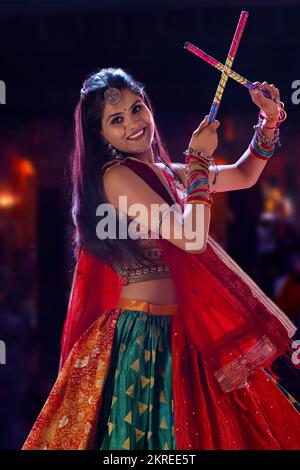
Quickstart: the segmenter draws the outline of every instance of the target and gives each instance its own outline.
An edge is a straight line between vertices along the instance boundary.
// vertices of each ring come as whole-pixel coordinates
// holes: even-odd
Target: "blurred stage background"
[[[300,78],[300,62],[299,1],[178,1],[49,1],[0,2],[1,79],[6,84],[6,102],[0,108],[0,339],[6,346],[6,364],[0,364],[0,449],[20,449],[48,395],[57,375],[62,327],[66,313],[74,264],[70,244],[71,224],[67,161],[72,146],[73,113],[82,83],[86,76],[102,67],[122,66],[145,84],[154,105],[157,121],[173,161],[181,162],[191,134],[208,111],[220,76],[219,72],[183,49],[184,41],[190,41],[224,63],[241,9],[250,10],[250,16],[232,69],[253,81],[267,81],[279,87],[289,118],[281,127],[282,146],[268,164],[258,183],[252,189],[216,194],[212,212],[211,233],[241,266],[276,303],[299,325],[300,308],[300,105],[292,102],[292,83]],[[234,163],[246,149],[251,139],[258,111],[245,88],[229,80],[218,117],[221,122],[216,163]],[[275,365],[284,385],[300,400],[299,372],[285,361],[278,361]]]

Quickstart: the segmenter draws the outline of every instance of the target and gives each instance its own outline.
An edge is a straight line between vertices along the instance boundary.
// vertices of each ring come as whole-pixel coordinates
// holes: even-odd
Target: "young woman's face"
[[[151,146],[154,133],[154,122],[152,114],[149,109],[139,96],[134,93],[130,90],[126,88],[121,90],[121,98],[120,102],[113,104],[105,102],[102,121],[102,129],[100,133],[105,139],[117,149],[122,152],[131,154],[136,154],[146,152]]]

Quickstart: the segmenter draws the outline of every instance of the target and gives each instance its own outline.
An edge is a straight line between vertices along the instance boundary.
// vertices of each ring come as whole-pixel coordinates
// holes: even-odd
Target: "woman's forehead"
[[[117,103],[112,103],[105,101],[104,110],[104,117],[108,116],[115,113],[124,112],[131,106],[133,102],[140,98],[140,96],[132,92],[131,90],[127,89],[122,89],[120,90],[121,96],[121,100]]]

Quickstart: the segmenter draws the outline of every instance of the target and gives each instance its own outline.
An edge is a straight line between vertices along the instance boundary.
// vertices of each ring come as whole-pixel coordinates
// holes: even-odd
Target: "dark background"
[[[281,146],[267,165],[257,184],[250,189],[216,195],[212,215],[211,233],[264,290],[298,325],[300,313],[300,200],[299,125],[300,105],[292,104],[292,82],[300,79],[300,1],[144,1],[70,1],[54,1],[0,2],[0,79],[6,83],[6,104],[0,107],[0,339],[6,344],[6,364],[0,364],[0,449],[20,449],[57,376],[61,333],[67,307],[74,263],[70,245],[71,224],[67,162],[73,140],[73,115],[82,83],[87,75],[103,67],[122,66],[144,84],[154,104],[156,121],[169,150],[172,161],[183,161],[182,153],[186,148],[192,132],[209,110],[220,75],[218,71],[183,49],[184,41],[190,41],[224,63],[241,10],[246,9],[251,12],[232,68],[252,81],[267,81],[279,87],[289,118],[281,127]],[[246,149],[251,139],[258,110],[252,102],[248,90],[229,79],[218,116],[221,122],[216,160],[218,164],[234,163]],[[299,373],[283,360],[278,366],[282,382],[300,400]]]

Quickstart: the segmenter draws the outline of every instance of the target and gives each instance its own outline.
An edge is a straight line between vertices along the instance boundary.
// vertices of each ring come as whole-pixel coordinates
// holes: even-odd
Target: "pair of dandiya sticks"
[[[242,11],[239,20],[230,48],[225,64],[225,65],[220,62],[189,42],[185,42],[184,48],[191,52],[222,72],[222,74],[217,88],[209,114],[209,122],[214,121],[219,108],[226,84],[229,77],[233,79],[250,90],[254,90],[256,89],[262,92],[265,97],[272,98],[269,92],[248,80],[232,70],[232,65],[235,58],[240,41],[242,37],[249,14],[247,11]]]

